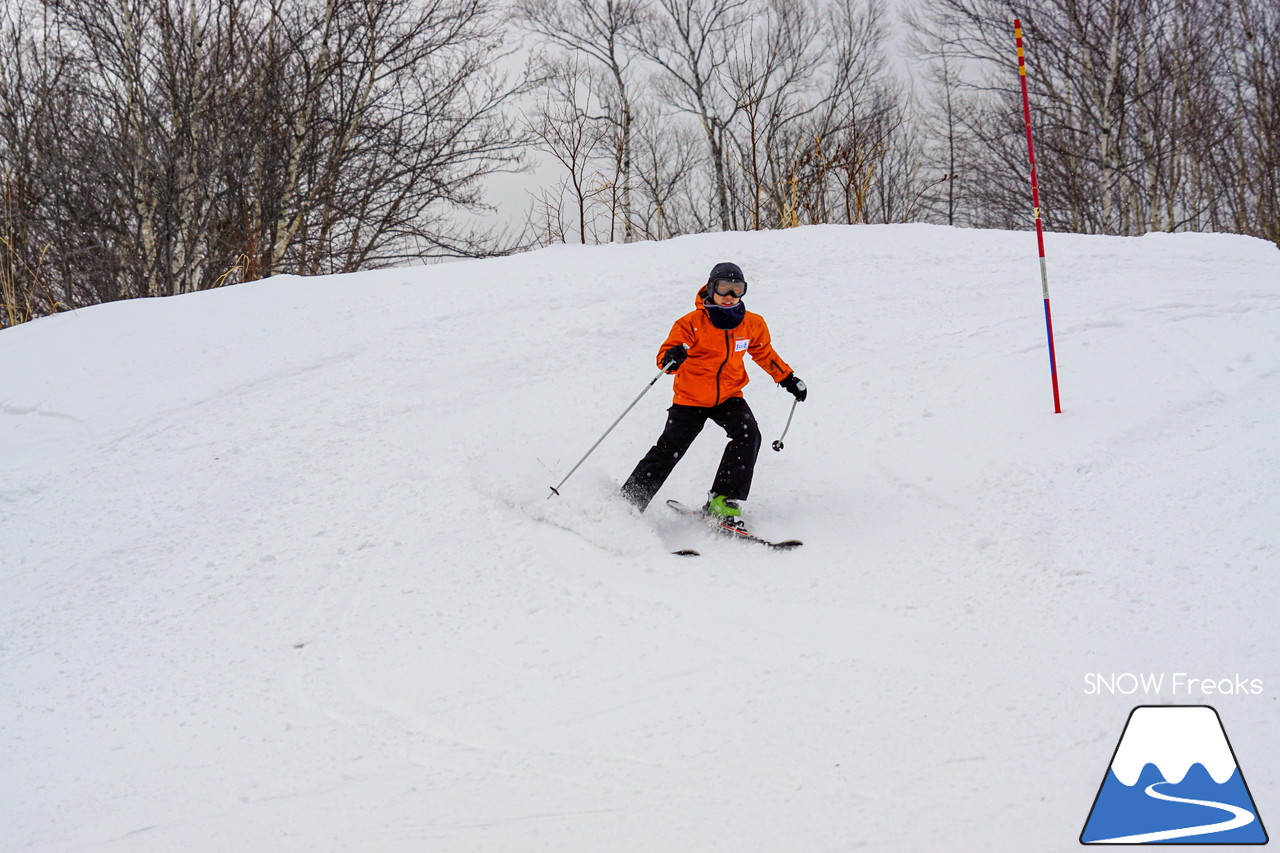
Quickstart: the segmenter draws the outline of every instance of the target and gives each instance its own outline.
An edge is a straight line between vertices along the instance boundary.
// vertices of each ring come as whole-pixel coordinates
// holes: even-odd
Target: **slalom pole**
[[[668,361],[657,374],[644,388],[640,393],[613,422],[557,485],[550,487],[551,491],[547,498],[560,494],[559,489],[604,440],[607,436],[641,399],[647,392],[676,362]]]
[[[1034,151],[1022,28],[1020,19],[1014,18],[1014,25],[1028,156],[1030,167],[1030,179],[1042,285],[1043,299],[1055,413],[1062,413],[1057,374],[1055,349],[1045,255],[1041,210],[1039,195],[1036,163]]]

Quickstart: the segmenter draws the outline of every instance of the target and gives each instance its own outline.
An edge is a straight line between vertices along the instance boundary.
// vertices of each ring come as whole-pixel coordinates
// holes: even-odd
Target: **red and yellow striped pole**
[[[1014,19],[1014,25],[1028,154],[1033,207],[1042,283],[1043,300],[1048,344],[1055,413],[1062,413],[1056,365],[1056,359],[1046,264],[1036,164],[1033,141],[1022,29],[1020,19]]]

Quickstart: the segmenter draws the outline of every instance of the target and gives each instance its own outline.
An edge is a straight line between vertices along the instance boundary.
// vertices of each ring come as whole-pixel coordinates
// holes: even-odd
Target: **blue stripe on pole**
[[[1051,368],[1051,375],[1056,377],[1056,358],[1054,350],[1051,321],[1050,306],[1049,300],[1045,298],[1044,303],[1046,326],[1046,330]]]

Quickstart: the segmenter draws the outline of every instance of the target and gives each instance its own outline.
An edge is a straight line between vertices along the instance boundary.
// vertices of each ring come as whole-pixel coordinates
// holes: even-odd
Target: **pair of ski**
[[[793,539],[778,541],[767,540],[721,519],[673,500],[668,500],[667,504],[670,508],[683,515],[697,517],[713,529],[738,540],[759,544],[774,550],[788,550],[803,545],[801,541]],[[700,556],[697,550],[687,548],[671,552],[680,556]]]

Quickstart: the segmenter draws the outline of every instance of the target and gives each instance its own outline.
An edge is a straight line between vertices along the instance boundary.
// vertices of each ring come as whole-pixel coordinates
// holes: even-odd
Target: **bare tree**
[[[648,239],[664,239],[682,234],[706,231],[710,226],[710,216],[699,213],[705,208],[710,215],[710,207],[696,199],[698,178],[705,170],[705,153],[700,135],[693,128],[679,125],[674,116],[662,115],[654,106],[652,116],[642,109],[638,114],[635,154],[636,169],[637,233]]]
[[[725,70],[726,82],[732,94],[739,131],[728,135],[743,188],[737,204],[746,210],[742,225],[751,229],[796,224],[796,162],[810,142],[806,136],[805,119],[822,108],[816,96],[822,53],[815,49],[822,24],[811,5],[783,0],[770,0],[760,14],[754,16],[743,40],[727,49],[732,58]]]
[[[1028,38],[1028,60],[1046,224],[1071,230],[1129,234],[1155,229],[1208,228],[1269,235],[1274,212],[1277,130],[1275,123],[1277,9],[1265,0],[1236,0],[1229,4],[1204,0],[1046,0],[1021,15]],[[1011,216],[1026,188],[1018,180],[1025,172],[1010,31],[1015,8],[997,0],[928,0],[926,16],[915,21],[952,60],[962,62],[967,79],[965,133],[973,148],[962,156],[962,169],[972,177],[971,218],[976,224],[1026,224],[1025,218]]]
[[[1222,23],[1222,30],[1238,34],[1239,39],[1224,51],[1232,82],[1230,105],[1237,118],[1234,139],[1236,151],[1234,172],[1246,178],[1239,183],[1245,190],[1235,194],[1234,217],[1235,230],[1259,235],[1280,245],[1280,8],[1265,0],[1235,0],[1230,5],[1228,19]]]
[[[283,133],[248,154],[254,183],[238,187],[242,207],[252,213],[247,228],[264,274],[286,267],[308,272],[344,271],[414,258],[472,256],[492,250],[456,228],[450,213],[478,205],[481,178],[513,162],[519,137],[501,109],[517,90],[489,69],[501,46],[498,23],[486,3],[457,0],[377,0],[361,3],[327,0],[324,6],[285,10],[273,5],[266,30],[268,64],[260,71],[253,91],[268,95],[249,103],[257,124],[274,123]]]
[[[54,153],[65,138],[69,94],[76,88],[75,70],[41,33],[43,28],[20,7],[7,7],[0,20],[0,51],[6,60],[0,63],[0,329],[62,307],[52,288],[53,271],[47,222],[54,218],[50,197],[58,158]]]
[[[903,132],[904,96],[885,76],[883,3],[832,0],[826,3],[773,3],[755,17],[752,38],[737,49],[728,70],[738,112],[731,135],[737,157],[737,177],[746,184],[739,204],[747,210],[744,219],[752,227],[791,226],[815,222],[897,221],[910,215],[919,194],[914,161],[917,155]]]
[[[37,270],[51,297],[23,305],[74,306],[120,298],[181,293],[281,272],[322,273],[384,265],[411,258],[472,256],[502,251],[501,236],[458,224],[455,211],[478,208],[483,177],[518,164],[523,141],[505,112],[509,100],[524,88],[491,70],[503,51],[501,23],[488,0],[217,0],[199,3],[176,0],[19,0],[6,8],[0,51],[0,154],[11,237],[0,269]],[[25,292],[35,292],[37,281],[28,271]]]
[[[725,230],[735,227],[730,201],[726,139],[738,109],[723,82],[731,46],[742,39],[753,10],[749,0],[655,0],[656,8],[637,39],[637,48],[661,70],[656,86],[663,99],[673,108],[696,119],[702,129],[711,168],[719,229]]]
[[[520,24],[569,56],[586,58],[604,70],[609,84],[594,87],[600,111],[597,116],[613,128],[612,153],[617,175],[616,188],[624,241],[629,242],[635,237],[634,224],[635,214],[631,197],[634,180],[633,136],[635,132],[636,95],[632,69],[633,58],[627,46],[629,39],[639,27],[644,8],[642,0],[519,0],[515,5],[516,17]]]
[[[909,218],[919,199],[916,164],[920,157],[911,139],[904,133],[906,98],[901,88],[886,75],[884,4],[878,0],[832,0],[826,8],[825,50],[823,110],[816,112],[810,135],[821,143],[824,153],[818,162],[823,172],[835,180],[821,183],[825,212],[821,221],[852,222],[894,222]],[[874,195],[880,200],[871,204]]]
[[[601,143],[609,136],[609,127],[603,122],[587,114],[581,104],[590,100],[590,76],[575,58],[554,66],[550,71],[544,98],[529,122],[529,130],[534,140],[534,146],[554,158],[567,173],[556,196],[561,198],[567,190],[574,207],[579,241],[584,244],[592,241],[596,235],[592,207],[603,192],[607,192],[612,181],[601,173],[595,166]],[[538,202],[545,207],[552,197],[543,193]]]
[[[924,166],[930,186],[922,202],[934,220],[948,225],[964,224],[961,193],[971,177],[963,171],[962,163],[971,134],[972,118],[956,67],[957,63],[946,43],[935,36],[933,42],[915,41],[913,54],[933,61],[926,68],[927,84],[926,105],[920,112],[918,121],[929,139],[925,145]]]

